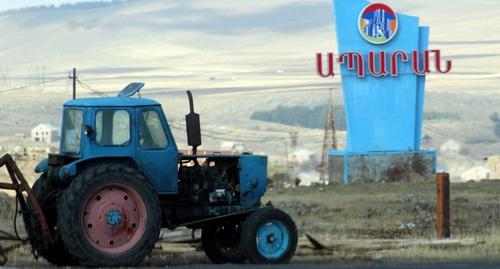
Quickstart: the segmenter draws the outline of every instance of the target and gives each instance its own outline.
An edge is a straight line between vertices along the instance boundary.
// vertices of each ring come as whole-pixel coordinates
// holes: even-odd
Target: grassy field
[[[337,248],[327,251],[313,251],[309,248],[300,248],[293,262],[382,261],[410,262],[415,261],[500,261],[500,181],[486,181],[451,184],[452,239],[467,240],[476,243],[465,246],[438,246],[425,244],[392,249],[368,247],[383,239],[407,239],[411,242],[435,239],[434,231],[435,211],[435,182],[409,182],[319,186],[291,188],[281,191],[274,189],[268,191],[262,202],[272,201],[275,206],[281,208],[291,214],[297,225],[302,238],[307,234],[312,235],[323,243],[350,246],[346,248]],[[180,246],[173,245],[164,251],[160,250],[145,261],[143,265],[174,265],[209,262],[202,252],[194,251],[195,247],[187,247],[193,251],[171,252]],[[6,201],[6,196],[0,195],[1,208],[0,213],[2,227],[11,226],[12,216],[12,203]],[[18,261],[22,264],[31,264],[28,251],[25,250],[11,256],[11,261]],[[301,238],[301,245],[308,244],[307,240]],[[45,265],[40,260],[36,265]]]
[[[288,212],[296,219],[299,230],[303,233],[332,236],[338,238],[430,238],[434,236],[435,206],[435,182],[402,182],[400,183],[389,183],[342,185],[317,186],[292,188],[285,191],[269,190],[263,201],[272,201],[275,206],[283,209]],[[490,233],[495,230],[495,226],[500,224],[500,181],[475,182],[451,184],[451,211],[453,236],[459,236]]]
[[[283,209],[292,215],[302,236],[309,233],[323,242],[336,242],[348,239],[364,239],[368,242],[372,239],[435,239],[435,182],[401,182],[399,183],[388,183],[318,186],[293,188],[285,191],[269,190],[264,200],[271,200],[275,206]],[[481,243],[476,245],[465,247],[414,246],[390,251],[374,251],[335,252],[329,257],[311,257],[307,259],[374,259],[430,261],[439,260],[500,260],[500,181],[475,182],[451,184],[451,209],[452,239],[471,239]]]

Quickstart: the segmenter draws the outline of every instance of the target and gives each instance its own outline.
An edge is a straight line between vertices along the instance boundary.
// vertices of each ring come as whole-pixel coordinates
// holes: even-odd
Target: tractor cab
[[[101,98],[83,98],[71,100],[64,104],[59,154],[49,156],[49,164],[60,165],[63,161],[65,165],[57,173],[58,178],[63,181],[75,176],[90,163],[97,163],[103,160],[115,160],[119,162],[127,162],[141,170],[151,181],[160,193],[169,194],[177,192],[177,177],[178,149],[160,104],[155,101],[144,98],[133,98],[128,94],[123,94],[124,91],[129,91],[129,85],[117,97]]]

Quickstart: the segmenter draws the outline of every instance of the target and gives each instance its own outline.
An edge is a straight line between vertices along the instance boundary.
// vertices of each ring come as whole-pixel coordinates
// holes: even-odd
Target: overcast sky
[[[34,6],[47,5],[52,5],[50,4],[58,5],[64,3],[70,3],[81,2],[90,1],[88,0],[0,0],[0,11],[6,10],[9,9],[14,9],[24,7]]]

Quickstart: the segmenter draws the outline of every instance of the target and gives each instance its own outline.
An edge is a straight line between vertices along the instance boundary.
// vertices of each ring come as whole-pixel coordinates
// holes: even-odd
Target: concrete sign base
[[[430,150],[423,150],[419,151],[376,152],[366,152],[360,153],[341,151],[329,151],[329,183],[340,183],[347,184],[357,182],[392,182],[405,181],[417,179],[434,179],[437,165],[437,160],[436,151]]]

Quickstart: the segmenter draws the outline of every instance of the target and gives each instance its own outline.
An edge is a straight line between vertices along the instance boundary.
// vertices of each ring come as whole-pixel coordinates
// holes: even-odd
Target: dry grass
[[[269,190],[264,199],[272,201],[275,206],[283,209],[292,215],[302,233],[312,233],[319,237],[346,238],[434,238],[435,208],[435,182],[410,182],[340,185],[300,187],[281,192],[274,190]],[[490,234],[500,223],[500,181],[487,181],[478,183],[471,182],[451,185],[451,206],[452,228],[454,236],[462,236]]]
[[[272,201],[274,205],[290,213],[296,222],[301,234],[309,233],[326,242],[332,242],[348,239],[432,239],[436,236],[434,232],[435,214],[435,182],[401,182],[393,183],[363,184],[346,186],[340,185],[333,185],[325,187],[301,187],[281,192],[270,190],[265,198]],[[300,260],[324,261],[342,259],[376,260],[380,259],[399,260],[432,261],[441,260],[445,261],[456,260],[500,260],[500,254],[500,218],[500,181],[487,181],[477,183],[471,182],[451,185],[452,239],[473,239],[485,243],[462,247],[449,247],[415,246],[399,249],[375,251],[339,251],[317,256],[301,257]]]
[[[383,183],[345,186],[341,185],[304,187],[289,189],[283,192],[271,190],[265,195],[264,202],[271,199],[275,205],[290,213],[297,224],[301,237],[307,233],[314,235],[317,239],[327,244],[350,245],[345,248],[340,247],[323,251],[312,250],[310,246],[300,248],[293,262],[386,261],[401,261],[405,262],[418,261],[500,261],[500,255],[500,213],[500,181],[487,181],[489,182],[451,184],[452,214],[452,239],[472,239],[482,243],[466,246],[434,246],[422,245],[399,248],[371,248],[367,246],[377,239],[395,239],[422,240],[434,238],[434,206],[435,186],[433,182]],[[178,265],[194,263],[209,263],[201,251],[180,251],[161,247],[154,251],[154,255],[145,260],[143,265],[148,266]],[[10,255],[10,265],[30,265],[43,266],[48,265],[43,261],[34,262],[26,248]],[[303,246],[308,241],[301,240]],[[6,213],[3,209],[1,216]],[[179,246],[171,245],[174,249]]]
[[[390,260],[421,261],[500,261],[500,231],[494,231],[488,234],[470,235],[465,238],[475,238],[480,242],[485,242],[469,247],[462,247],[440,248],[425,246],[416,246],[387,253],[384,257]]]

